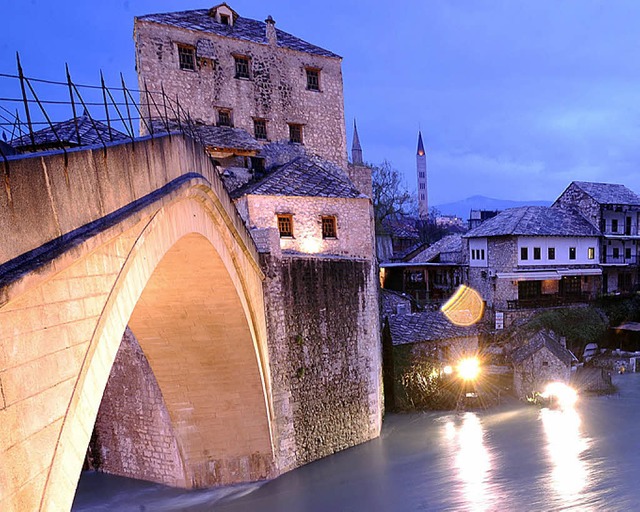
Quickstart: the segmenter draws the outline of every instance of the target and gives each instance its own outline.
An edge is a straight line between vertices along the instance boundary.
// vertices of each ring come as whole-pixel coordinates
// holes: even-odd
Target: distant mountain
[[[471,209],[494,210],[502,210],[515,207],[524,206],[548,206],[553,203],[550,201],[518,201],[498,199],[477,195],[458,201],[434,206],[441,214],[450,215],[456,215],[464,220],[468,220]]]

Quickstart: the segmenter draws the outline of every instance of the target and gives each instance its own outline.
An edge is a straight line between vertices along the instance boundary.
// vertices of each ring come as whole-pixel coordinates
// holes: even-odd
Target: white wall
[[[572,265],[595,264],[599,263],[599,245],[597,237],[518,237],[517,243],[518,251],[518,265],[529,266]],[[528,260],[521,260],[521,247],[528,247]],[[569,247],[576,247],[576,260],[569,260]],[[555,260],[549,260],[548,255],[548,250],[549,246],[555,248]],[[538,246],[541,250],[540,260],[534,260],[534,248]],[[588,259],[588,250],[591,246],[594,250],[594,259]]]
[[[487,238],[473,238],[469,240],[469,263],[471,267],[487,267]]]

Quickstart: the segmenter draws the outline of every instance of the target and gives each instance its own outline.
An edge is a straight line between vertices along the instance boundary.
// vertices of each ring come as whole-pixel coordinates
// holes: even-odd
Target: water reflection
[[[582,434],[580,426],[582,421],[576,409],[560,410],[541,409],[541,418],[546,436],[548,456],[553,465],[551,486],[563,501],[569,503],[577,500],[580,494],[585,488],[589,479],[589,469],[581,456],[588,446],[587,440]]]
[[[468,411],[463,415],[460,425],[453,421],[447,421],[444,426],[444,436],[449,444],[449,448],[455,453],[455,467],[457,471],[457,476],[462,486],[462,497],[471,510],[487,510],[493,500],[488,483],[491,466],[491,456],[484,443],[484,429],[477,415]]]

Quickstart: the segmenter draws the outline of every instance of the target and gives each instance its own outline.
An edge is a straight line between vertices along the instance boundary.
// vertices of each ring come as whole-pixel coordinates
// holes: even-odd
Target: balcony
[[[586,292],[565,295],[555,294],[543,294],[539,296],[512,300],[507,300],[507,307],[509,310],[524,309],[531,309],[546,308],[562,306],[581,303],[589,303],[592,299],[591,293]]]
[[[609,254],[602,254],[602,259],[601,263],[606,264],[631,265],[636,265],[638,261],[637,255],[632,255],[628,257],[625,257],[621,255],[616,256]]]

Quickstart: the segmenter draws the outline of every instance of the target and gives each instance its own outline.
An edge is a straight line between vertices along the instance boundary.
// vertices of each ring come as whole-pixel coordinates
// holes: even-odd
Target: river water
[[[222,489],[184,491],[138,481],[94,473],[83,473],[74,504],[73,511],[186,511],[335,512],[437,511],[444,510],[477,511],[488,510],[526,511],[577,510],[627,511],[640,510],[640,373],[614,377],[619,393],[605,397],[582,397],[573,411],[549,410],[513,403],[484,412],[432,413],[386,416],[380,438],[300,468],[269,482]]]

